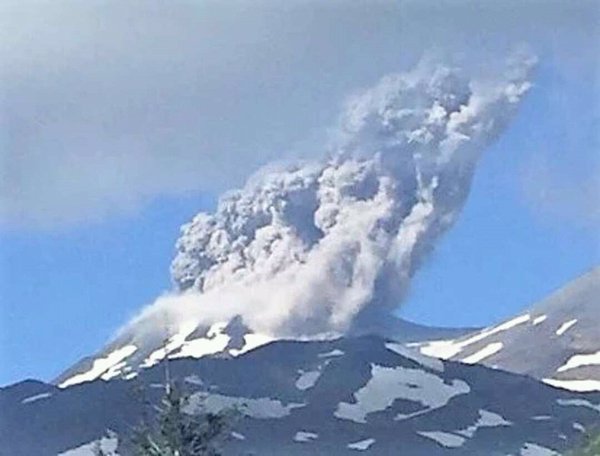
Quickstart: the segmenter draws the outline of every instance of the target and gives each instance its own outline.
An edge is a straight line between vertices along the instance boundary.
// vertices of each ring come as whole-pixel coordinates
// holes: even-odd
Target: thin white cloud
[[[2,121],[2,144],[0,148],[0,220],[11,225],[48,228],[94,221],[115,213],[130,212],[157,195],[207,191],[216,192],[242,183],[249,174],[271,159],[313,150],[312,142],[319,143],[323,125],[329,124],[343,95],[388,72],[408,67],[430,48],[459,55],[468,50],[472,62],[523,41],[569,60],[589,61],[597,39],[595,2],[522,2],[478,2],[348,1],[168,2],[92,1],[86,2],[9,0],[0,5],[0,97]]]

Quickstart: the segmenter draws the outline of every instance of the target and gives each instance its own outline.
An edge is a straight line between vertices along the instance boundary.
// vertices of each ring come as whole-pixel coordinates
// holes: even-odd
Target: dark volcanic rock
[[[547,448],[545,455],[556,454],[578,442],[584,430],[600,422],[600,394],[578,394],[550,387],[530,378],[487,368],[421,357],[398,344],[376,337],[360,337],[326,341],[283,341],[273,342],[235,358],[178,359],[169,362],[171,376],[179,381],[190,395],[189,412],[237,407],[242,415],[233,422],[234,436],[225,445],[225,455],[331,455],[360,454],[385,455],[520,455],[527,448]],[[0,454],[8,456],[53,456],[101,438],[110,430],[115,432],[121,456],[129,455],[127,436],[141,417],[144,399],[155,403],[161,396],[165,373],[164,362],[142,371],[132,380],[92,381],[62,389],[36,382],[25,382],[0,390],[3,423],[0,429]],[[92,454],[81,448],[80,455]]]

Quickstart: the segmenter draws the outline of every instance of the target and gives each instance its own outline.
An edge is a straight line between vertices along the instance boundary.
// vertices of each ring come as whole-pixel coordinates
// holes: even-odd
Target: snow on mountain
[[[194,323],[184,323],[166,339],[146,339],[143,345],[137,346],[132,342],[135,338],[134,330],[125,334],[111,343],[97,355],[80,361],[60,375],[54,382],[62,388],[98,379],[107,380],[117,377],[129,380],[136,378],[139,370],[149,368],[159,363],[168,356],[170,359],[185,358],[200,358],[208,355],[227,357],[235,357],[260,346],[271,342],[274,338],[264,335],[252,333],[237,318],[229,322],[219,322],[207,327],[199,327]]]
[[[232,433],[224,448],[224,455],[254,454],[267,455],[323,455],[334,456],[355,454],[396,455],[400,447],[405,456],[481,455],[496,456],[536,454],[559,454],[581,440],[585,432],[600,421],[600,394],[583,394],[553,388],[531,378],[480,366],[430,359],[387,340],[371,336],[327,341],[275,341],[236,357],[177,358],[169,361],[171,379],[177,379],[190,396],[186,412],[215,411],[236,407],[241,415],[232,424]],[[121,456],[131,456],[127,435],[143,414],[144,406],[139,391],[144,391],[144,399],[153,403],[159,400],[163,392],[165,374],[164,361],[142,370],[133,382],[116,378],[106,381],[100,379],[62,388],[37,382],[27,382],[0,389],[0,406],[4,420],[0,430],[0,449],[12,456],[50,456],[85,453],[97,442]],[[298,382],[307,372],[320,372],[308,382]],[[47,393],[44,399],[25,402],[25,398]]]
[[[492,367],[533,376],[557,387],[578,391],[600,391],[600,266],[568,284],[522,314],[503,323],[458,338],[410,344],[425,355],[469,363],[481,363]]]
[[[128,333],[122,335],[94,356],[83,359],[58,376],[53,382],[62,388],[98,379],[107,380],[118,378],[129,380],[134,379],[140,370],[152,367],[167,357],[171,359],[184,358],[201,358],[207,356],[212,356],[229,358],[238,356],[276,340],[271,336],[253,333],[242,323],[240,318],[236,318],[228,323],[219,322],[207,327],[184,323],[166,339],[155,338],[151,339],[146,338],[139,346],[134,345],[135,335],[135,328]],[[421,340],[466,334],[470,329],[454,328],[438,328],[419,325],[396,318],[390,318],[385,327],[378,330],[374,327],[372,333],[402,341]],[[306,372],[300,383],[309,382],[311,377],[319,372]]]
[[[352,402],[340,402],[334,414],[338,418],[350,420],[359,423],[366,423],[367,415],[379,411],[386,410],[399,398],[420,404],[421,410],[408,414],[398,414],[393,418],[397,421],[407,419],[420,414],[423,410],[430,411],[444,406],[455,396],[468,393],[471,389],[464,381],[455,380],[450,384],[446,384],[443,379],[436,374],[430,373],[422,369],[414,369],[399,367],[389,368],[376,365],[371,365],[371,378],[364,386],[353,394]]]

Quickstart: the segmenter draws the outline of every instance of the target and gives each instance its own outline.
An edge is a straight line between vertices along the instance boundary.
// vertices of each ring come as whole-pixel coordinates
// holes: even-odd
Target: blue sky
[[[72,98],[63,102],[70,81],[58,78],[29,98],[20,92],[29,80],[10,85],[8,114],[15,127],[6,144],[14,189],[5,222],[0,231],[0,385],[31,377],[48,380],[79,358],[94,352],[142,306],[170,287],[168,268],[180,226],[200,210],[211,211],[221,190],[238,185],[257,167],[288,150],[301,155],[318,143],[344,96],[394,68],[405,68],[419,58],[424,49],[411,43],[400,58],[390,53],[395,41],[410,32],[395,35],[395,18],[374,14],[368,17],[374,30],[357,34],[359,43],[344,47],[343,36],[325,34],[316,20],[314,41],[325,48],[305,59],[286,61],[288,54],[306,45],[303,36],[289,36],[280,49],[270,50],[289,70],[271,62],[265,67],[227,66],[240,56],[216,56],[208,71],[188,67],[192,57],[182,53],[177,68],[181,74],[149,72],[149,81],[131,86],[117,56],[112,70],[72,68],[57,57],[56,73],[73,77]],[[509,129],[487,152],[478,169],[469,200],[460,219],[419,272],[398,314],[414,321],[442,326],[481,326],[512,315],[600,262],[599,223],[595,209],[599,142],[598,74],[592,51],[582,50],[578,59],[569,55],[570,46],[581,45],[575,29],[566,25],[553,36],[539,36],[529,30],[514,29],[539,47],[540,63],[533,88]],[[128,100],[126,115],[134,120],[112,125],[118,109],[92,96],[89,100],[83,70],[113,81]],[[197,112],[173,86],[200,84],[196,97],[210,107]],[[157,87],[162,88],[159,113],[143,103]],[[268,34],[278,31],[267,23],[267,34],[256,38],[257,51],[277,40]],[[496,36],[482,55],[489,57],[506,45]],[[342,26],[353,29],[358,12],[341,18]],[[228,12],[217,11],[215,23],[226,28]],[[254,36],[253,19],[261,28],[265,17],[250,17],[246,26]],[[23,122],[19,115],[33,113],[38,124]],[[185,77],[186,71],[205,75],[192,83]],[[52,98],[57,89],[65,90],[59,103]],[[340,62],[330,62],[328,52],[340,54]],[[464,36],[455,45],[465,54]],[[214,82],[224,70],[226,83]],[[215,91],[210,96],[203,92],[203,84]],[[17,68],[14,73],[24,75],[30,68]],[[115,146],[128,152],[111,155]],[[96,52],[117,52],[109,46]],[[44,14],[30,16],[29,21],[39,20]],[[104,95],[115,97],[112,86]],[[439,37],[449,33],[439,26]],[[151,64],[149,57],[139,65]]]

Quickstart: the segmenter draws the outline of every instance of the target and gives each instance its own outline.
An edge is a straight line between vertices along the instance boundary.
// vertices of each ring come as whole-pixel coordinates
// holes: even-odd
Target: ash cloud
[[[529,76],[535,60],[523,55],[511,59],[496,77],[472,79],[457,69],[425,61],[409,73],[385,75],[375,86],[351,97],[346,103],[324,159],[285,165],[272,165],[252,177],[243,188],[223,195],[214,214],[201,213],[183,227],[170,273],[178,292],[161,298],[134,320],[133,325],[150,327],[196,319],[200,324],[240,317],[251,330],[277,336],[310,337],[341,333],[385,317],[399,305],[417,268],[440,237],[457,219],[465,202],[477,163],[484,149],[502,132],[530,87]]]

